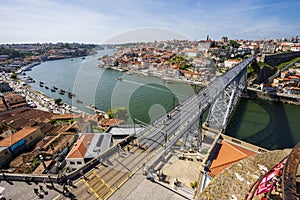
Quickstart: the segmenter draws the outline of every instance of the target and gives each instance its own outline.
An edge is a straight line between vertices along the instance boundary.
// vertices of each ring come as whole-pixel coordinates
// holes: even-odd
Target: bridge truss
[[[207,126],[218,131],[219,131],[223,132],[226,127],[227,123],[229,119],[230,115],[238,101],[247,84],[247,68],[246,68],[240,72],[228,85],[218,96],[214,102],[211,106],[208,116],[206,120],[206,126]]]

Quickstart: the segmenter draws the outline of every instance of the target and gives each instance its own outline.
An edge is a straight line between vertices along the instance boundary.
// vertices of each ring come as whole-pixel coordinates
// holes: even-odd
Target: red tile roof
[[[62,115],[58,114],[54,114],[56,115],[53,115],[51,119],[64,120],[68,119],[79,118],[80,116],[80,114],[60,114]]]
[[[82,134],[76,143],[67,156],[67,158],[84,158],[85,154],[86,154],[89,144],[92,140],[94,136],[93,134]]]
[[[222,145],[215,160],[214,159],[210,167],[210,169],[209,176],[214,177],[221,173],[221,172],[234,163],[239,161],[245,158],[256,154],[256,153],[252,151],[236,145],[230,143],[223,140],[221,144]]]
[[[41,128],[39,127],[34,127],[26,126],[21,130],[5,138],[0,141],[0,146],[4,147],[8,147],[14,144],[27,136],[31,134]]]
[[[111,119],[103,118],[97,123],[105,129],[109,127],[110,126],[115,125],[119,125],[123,123],[124,121],[119,119],[113,118]]]

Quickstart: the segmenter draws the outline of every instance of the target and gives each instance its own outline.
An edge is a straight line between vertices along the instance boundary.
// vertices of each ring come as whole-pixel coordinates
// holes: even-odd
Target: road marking
[[[112,189],[110,194],[108,194],[108,196],[103,200],[106,200],[114,194],[116,190],[117,190],[129,180],[141,167],[142,166],[138,166],[131,174],[129,174],[127,178],[123,181],[114,189]]]
[[[102,199],[100,197],[96,192],[90,185],[87,181],[83,179],[84,183],[86,184],[89,189],[87,190],[90,190],[97,198],[98,199]]]
[[[112,191],[114,190],[110,187],[112,186],[110,186],[97,174],[94,170],[93,172],[98,179],[110,190]]]

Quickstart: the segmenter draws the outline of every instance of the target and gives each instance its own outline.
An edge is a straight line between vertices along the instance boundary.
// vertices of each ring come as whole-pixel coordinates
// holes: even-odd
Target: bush
[[[55,104],[61,105],[60,104],[62,103],[62,99],[60,98],[56,98],[58,99],[54,99]]]
[[[194,189],[197,188],[198,184],[196,180],[195,182],[190,182],[190,186]]]
[[[40,164],[41,162],[39,158],[34,158],[31,165],[32,165],[32,171],[36,169]]]
[[[51,119],[49,123],[53,125],[54,124],[55,124],[57,120],[55,119]]]
[[[17,79],[17,75],[14,73],[9,77],[12,79],[16,80]]]

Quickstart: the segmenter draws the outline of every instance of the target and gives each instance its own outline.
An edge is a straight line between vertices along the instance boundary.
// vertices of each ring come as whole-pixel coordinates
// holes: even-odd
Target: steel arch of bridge
[[[208,116],[206,119],[206,126],[222,132],[226,127],[230,115],[238,101],[243,91],[246,87],[247,83],[247,68],[245,68],[233,79],[223,91],[221,91],[219,95],[211,106]]]

